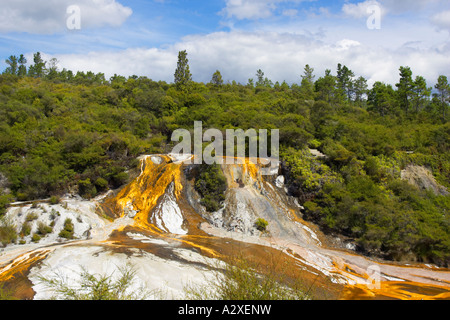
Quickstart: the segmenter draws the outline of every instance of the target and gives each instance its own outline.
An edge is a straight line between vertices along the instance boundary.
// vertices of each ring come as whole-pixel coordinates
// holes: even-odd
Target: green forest
[[[139,165],[136,159],[141,154],[164,153],[172,150],[171,133],[178,128],[192,129],[195,121],[203,121],[203,128],[232,129],[280,129],[280,156],[289,191],[305,207],[304,218],[319,225],[325,233],[344,236],[354,240],[359,251],[365,254],[395,261],[429,262],[448,267],[450,260],[450,195],[420,189],[400,179],[400,171],[412,164],[429,168],[437,182],[448,189],[450,185],[450,162],[448,109],[450,101],[450,86],[445,75],[427,80],[437,84],[431,86],[423,76],[415,75],[407,65],[391,71],[399,76],[395,85],[376,81],[370,89],[365,78],[357,75],[346,65],[331,66],[323,75],[315,75],[313,65],[298,66],[298,83],[274,82],[266,77],[262,70],[256,70],[247,83],[224,82],[219,70],[212,74],[210,83],[193,82],[186,50],[179,54],[173,83],[152,80],[144,76],[114,76],[108,79],[101,73],[59,70],[57,60],[44,61],[38,52],[29,64],[23,55],[6,58],[7,68],[0,77],[0,216],[12,201],[29,201],[76,192],[88,199],[111,188],[118,188],[130,180],[129,170]],[[217,208],[211,183],[198,183],[197,187],[207,198],[203,201],[211,208]],[[328,157],[312,158],[307,148],[317,149]],[[217,167],[204,170],[203,176],[213,176]]]

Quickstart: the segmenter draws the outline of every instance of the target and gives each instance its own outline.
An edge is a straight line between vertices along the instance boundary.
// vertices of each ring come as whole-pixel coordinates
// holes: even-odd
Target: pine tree
[[[327,69],[325,72],[325,76],[318,79],[315,83],[315,90],[317,94],[319,99],[328,102],[335,102],[336,98],[337,98],[336,91],[336,83],[337,79],[335,76],[331,75],[331,70]]]
[[[211,83],[216,86],[219,86],[223,85],[223,79],[221,74],[219,70],[216,70],[212,77]]]
[[[353,88],[354,93],[355,97],[355,102],[359,104],[363,101],[363,97],[366,93],[367,95],[368,84],[367,86],[367,81],[364,77],[360,76],[359,78],[354,81]]]
[[[400,81],[396,85],[397,89],[397,94],[400,106],[404,109],[406,114],[408,114],[410,107],[410,101],[413,94],[413,89],[414,85],[412,77],[412,72],[410,68],[401,66],[399,70],[400,72]]]
[[[314,68],[312,68],[307,64],[304,69],[304,75],[301,76],[302,79],[301,84],[301,91],[304,95],[305,97],[310,99],[314,98],[314,79],[315,77],[313,73],[314,73]]]
[[[424,106],[428,100],[431,94],[432,89],[431,87],[427,87],[427,84],[425,78],[421,76],[417,76],[414,81],[412,91],[413,89],[413,94],[412,103],[415,108],[416,113],[418,113],[420,108]]]
[[[11,55],[6,61],[4,62],[10,66],[5,70],[5,73],[16,75],[17,75],[18,71],[18,58],[15,56]]]
[[[262,86],[264,86],[264,72],[260,69],[258,69],[256,74],[257,80],[256,85],[257,87]]]
[[[450,99],[450,85],[449,85],[447,77],[443,75],[439,75],[438,81],[435,87],[438,91],[438,93],[434,95],[439,99],[443,122],[447,121],[446,120],[446,112],[448,107],[448,103]]]
[[[42,58],[40,52],[38,52],[34,54],[34,58],[33,59],[34,63],[35,64],[30,66],[28,72],[29,76],[35,77],[39,78],[44,76],[45,74],[46,69],[45,67],[46,63]]]
[[[192,81],[192,76],[190,72],[189,63],[188,65],[189,60],[187,58],[187,54],[186,50],[179,52],[178,57],[177,67],[174,76],[174,81],[177,89],[183,91],[188,89],[189,85]]]
[[[346,65],[342,66],[339,62],[337,70],[337,75],[338,89],[342,92],[340,93],[347,97],[348,101],[351,101],[353,92],[353,80],[354,74]]]
[[[19,65],[18,71],[18,75],[22,77],[27,75],[27,69],[25,65],[27,64],[27,59],[23,56],[25,55],[21,54],[18,61]]]

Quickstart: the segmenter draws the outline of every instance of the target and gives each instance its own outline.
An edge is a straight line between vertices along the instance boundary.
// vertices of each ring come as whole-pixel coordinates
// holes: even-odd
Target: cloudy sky
[[[225,81],[235,80],[244,84],[261,68],[272,81],[299,82],[305,64],[311,65],[315,70],[316,77],[322,76],[326,68],[335,72],[338,63],[345,64],[357,74],[366,77],[370,84],[377,80],[394,84],[398,79],[398,68],[403,65],[410,66],[415,75],[424,75],[431,86],[440,74],[450,76],[450,0],[342,0],[338,1],[320,0],[60,0],[0,0],[0,69],[7,68],[3,61],[11,55],[25,54],[32,62],[32,53],[40,51],[46,60],[56,56],[62,69],[102,72],[108,77],[114,74],[147,76],[152,79],[172,82],[178,51],[187,49],[194,80],[208,82],[216,69],[220,70]]]

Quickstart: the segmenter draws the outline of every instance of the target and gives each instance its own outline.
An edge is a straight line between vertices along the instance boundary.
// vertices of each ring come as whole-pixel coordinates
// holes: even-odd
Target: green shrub
[[[225,266],[219,264],[210,266],[214,276],[207,279],[205,285],[188,285],[183,288],[188,299],[199,300],[301,300],[305,300],[313,298],[307,292],[311,291],[298,281],[289,281],[277,265],[277,261],[271,259],[267,266],[254,263],[241,256],[229,258]]]
[[[0,193],[0,216],[4,214],[9,205],[12,201],[13,197],[9,194],[5,195],[1,195]]]
[[[96,186],[92,184],[90,179],[88,178],[85,180],[79,180],[78,182],[79,190],[79,194],[83,197],[87,199],[90,199],[96,196],[97,192]]]
[[[23,237],[27,236],[31,234],[31,227],[29,223],[30,222],[25,222],[22,226],[20,235]]]
[[[36,233],[34,234],[33,235],[31,240],[36,243],[40,241],[41,240],[41,236]]]
[[[51,205],[56,205],[60,203],[61,202],[61,198],[58,196],[51,196],[50,201],[49,201]]]
[[[149,295],[160,296],[163,300],[164,296],[160,290],[149,291],[143,286],[133,290],[129,290],[135,281],[136,276],[136,272],[132,265],[128,264],[126,266],[119,268],[119,278],[114,281],[112,275],[98,275],[89,273],[86,268],[82,267],[82,271],[80,274],[81,281],[76,284],[68,283],[66,279],[61,277],[55,273],[55,277],[51,278],[39,277],[38,281],[46,287],[52,290],[57,295],[52,299],[77,300],[143,300],[149,298]]]
[[[255,223],[256,226],[258,230],[262,232],[266,231],[268,224],[268,223],[265,219],[259,218],[258,218]]]
[[[53,228],[49,226],[44,224],[43,222],[39,222],[38,224],[38,228],[37,233],[42,236],[44,236],[53,231]]]
[[[72,220],[69,218],[67,218],[64,223],[64,227],[63,230],[60,231],[59,236],[60,237],[68,239],[74,239],[74,226]]]
[[[94,183],[97,189],[98,190],[102,191],[107,189],[108,187],[108,182],[107,180],[100,177],[96,179],[95,183]]]
[[[117,188],[123,185],[128,181],[129,177],[128,173],[127,173],[123,171],[112,176],[112,182],[114,187]]]
[[[29,212],[31,213],[28,213],[25,219],[26,222],[30,222],[35,220],[39,218],[38,217],[37,213],[33,212]]]
[[[15,225],[8,219],[5,217],[0,217],[0,243],[4,246],[11,243],[15,243],[17,239],[17,234]]]
[[[202,196],[201,203],[205,207],[208,212],[213,212],[217,211],[222,207],[222,203],[225,199],[225,192],[227,188],[227,181],[219,165],[211,165],[203,164],[199,166],[199,171],[200,171],[196,177],[195,188],[200,194]]]

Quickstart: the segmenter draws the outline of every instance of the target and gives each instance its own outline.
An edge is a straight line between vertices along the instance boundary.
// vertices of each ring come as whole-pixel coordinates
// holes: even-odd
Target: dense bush
[[[199,166],[199,173],[196,178],[195,185],[195,189],[202,195],[201,204],[206,207],[207,212],[213,212],[218,211],[222,207],[222,203],[225,199],[225,192],[227,188],[227,183],[226,178],[223,173],[219,165],[204,165]]]
[[[60,231],[59,236],[60,237],[67,239],[74,239],[74,226],[72,220],[69,218],[67,218],[64,223],[64,228]]]

